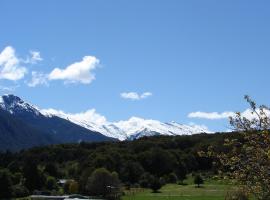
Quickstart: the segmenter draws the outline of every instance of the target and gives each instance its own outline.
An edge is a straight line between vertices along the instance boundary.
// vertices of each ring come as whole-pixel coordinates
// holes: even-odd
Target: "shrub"
[[[66,183],[65,181],[63,188],[64,194],[69,194],[69,188],[71,181],[67,181]]]
[[[144,173],[140,178],[140,179],[139,183],[142,188],[150,188],[150,185],[154,177],[149,173]]]
[[[25,186],[21,185],[16,185],[12,187],[14,197],[18,198],[25,197],[29,195],[29,191],[28,190]]]
[[[50,176],[48,178],[47,176],[46,185],[46,186],[48,190],[52,190],[57,189],[57,182],[55,178]]]
[[[178,179],[175,173],[171,173],[167,176],[166,177],[166,182],[169,183],[176,183]]]
[[[1,199],[10,198],[12,195],[12,182],[11,180],[12,176],[8,170],[4,169],[5,170],[0,170],[0,199],[3,198]]]
[[[105,198],[107,197],[108,198],[115,194],[116,197],[119,192],[120,188],[120,181],[119,181],[117,173],[113,172],[114,173],[110,173],[107,169],[103,168],[98,168],[100,169],[96,169],[88,179],[88,181],[86,187],[88,194],[91,195],[101,196]]]
[[[225,200],[248,200],[248,195],[242,190],[238,190],[236,191],[230,192],[226,194]]]
[[[156,177],[154,177],[150,184],[150,187],[154,193],[158,192],[158,191],[162,186],[160,179]]]
[[[71,181],[69,185],[69,192],[70,194],[74,194],[78,193],[79,189],[79,185],[78,182],[74,181]]]
[[[204,183],[204,181],[200,175],[196,175],[194,178],[194,184],[196,184],[199,189],[200,185]]]

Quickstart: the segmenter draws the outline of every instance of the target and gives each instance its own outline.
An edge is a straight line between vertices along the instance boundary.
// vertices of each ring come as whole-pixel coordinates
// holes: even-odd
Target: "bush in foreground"
[[[194,184],[196,184],[199,189],[200,185],[204,183],[204,181],[200,175],[195,175],[194,180]]]
[[[159,178],[155,177],[151,180],[150,185],[150,187],[154,193],[157,193],[158,191],[162,186],[162,184]]]
[[[225,200],[248,200],[248,196],[247,196],[246,192],[245,192],[242,190],[237,190],[239,191],[230,192],[226,194]]]

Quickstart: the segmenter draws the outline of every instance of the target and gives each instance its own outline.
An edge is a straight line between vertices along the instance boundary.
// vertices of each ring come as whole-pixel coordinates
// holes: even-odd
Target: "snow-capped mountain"
[[[207,127],[195,125],[185,125],[174,122],[167,123],[163,123],[159,121],[155,120],[144,119],[136,117],[133,117],[128,120],[124,121],[114,122],[110,122],[106,121],[106,118],[99,115],[98,117],[99,121],[98,121],[92,117],[96,115],[94,110],[90,110],[85,113],[75,114],[67,114],[62,111],[58,111],[53,109],[49,109],[47,110],[42,110],[41,112],[48,117],[57,116],[70,121],[77,124],[90,130],[99,132],[106,136],[114,138],[121,140],[127,140],[136,139],[144,136],[165,135],[171,136],[178,135],[189,135],[199,133],[208,133],[210,132]]]
[[[100,133],[83,127],[69,120],[56,116],[51,116],[49,117],[42,114],[40,109],[35,106],[28,103],[24,101],[20,98],[14,95],[4,95],[0,97],[0,112],[1,116],[0,123],[0,151],[2,146],[4,148],[11,146],[16,143],[16,149],[34,146],[44,144],[69,143],[84,141],[107,141],[116,140],[111,138],[107,137]],[[35,139],[33,142],[33,137]],[[28,137],[26,137],[28,133]]]
[[[17,113],[22,113],[24,112],[33,113],[33,114],[38,116],[41,115],[38,108],[33,105],[30,104],[24,101],[18,97],[14,95],[10,94],[11,95],[6,95],[0,96],[0,108],[10,113],[10,114]]]
[[[0,99],[0,109],[4,110],[17,117],[38,129],[48,132],[53,135],[56,135],[58,140],[69,142],[80,139],[83,140],[88,140],[90,136],[94,136],[94,140],[101,140],[107,138],[114,138],[120,140],[130,140],[139,138],[144,136],[165,135],[173,136],[176,135],[189,135],[197,133],[206,133],[210,131],[206,127],[194,125],[185,125],[174,122],[164,123],[156,120],[133,117],[125,121],[113,122],[107,121],[105,117],[95,112],[95,110],[89,110],[84,113],[71,114],[52,109],[41,109],[24,101],[20,98],[14,95],[3,95]],[[105,138],[100,138],[98,134],[103,135]]]

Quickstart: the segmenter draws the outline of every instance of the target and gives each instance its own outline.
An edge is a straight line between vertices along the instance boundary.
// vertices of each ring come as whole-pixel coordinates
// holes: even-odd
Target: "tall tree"
[[[25,185],[28,189],[31,192],[37,189],[41,189],[42,187],[45,183],[45,179],[44,177],[39,170],[35,161],[31,160],[29,160],[25,165],[23,169],[23,175],[25,179]]]
[[[227,152],[217,155],[217,157],[223,167],[230,176],[240,182],[240,184],[246,186],[245,189],[254,195],[260,200],[270,200],[270,126],[270,112],[269,108],[263,105],[257,107],[256,103],[248,96],[244,96],[250,107],[249,112],[245,114],[238,112],[232,117],[230,117],[230,123],[235,131],[239,132],[241,137],[237,139],[229,139],[225,140],[225,146],[228,150]]]
[[[195,175],[194,180],[194,184],[196,184],[199,189],[200,185],[204,183],[204,182],[203,178],[199,175]]]
[[[153,177],[150,183],[150,188],[152,189],[153,193],[157,193],[160,188],[162,187],[162,182],[161,184],[160,178],[156,177]]]
[[[7,170],[0,170],[0,198],[2,199],[6,199],[12,197],[12,188],[11,175],[9,171]]]
[[[104,198],[109,197],[113,194],[117,193],[119,191],[120,187],[120,182],[116,173],[110,173],[107,169],[103,168],[98,168],[100,169],[96,169],[89,178],[86,186],[89,195],[94,195],[101,196]]]

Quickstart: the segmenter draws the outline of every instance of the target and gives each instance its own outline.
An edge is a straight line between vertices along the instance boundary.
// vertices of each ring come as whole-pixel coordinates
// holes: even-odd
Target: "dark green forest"
[[[181,183],[185,178],[187,174],[205,172],[215,174],[216,170],[210,158],[199,156],[198,152],[207,150],[210,145],[215,147],[217,151],[224,151],[223,146],[224,139],[230,137],[237,137],[237,133],[217,133],[215,134],[201,134],[189,136],[163,136],[147,137],[132,141],[114,142],[86,143],[54,145],[34,148],[17,152],[2,152],[0,155],[0,184],[5,183],[5,187],[1,187],[3,196],[7,197],[9,195],[15,197],[26,196],[36,190],[45,191],[56,194],[61,193],[78,193],[88,195],[93,195],[92,189],[91,185],[95,187],[95,179],[99,179],[103,176],[107,177],[108,182],[104,183],[119,188],[123,186],[128,187],[140,186],[146,188],[158,189],[160,185],[168,183]],[[57,182],[60,178],[68,180],[61,191]],[[100,191],[97,195],[105,196],[106,191]],[[6,195],[4,191],[8,191]]]

